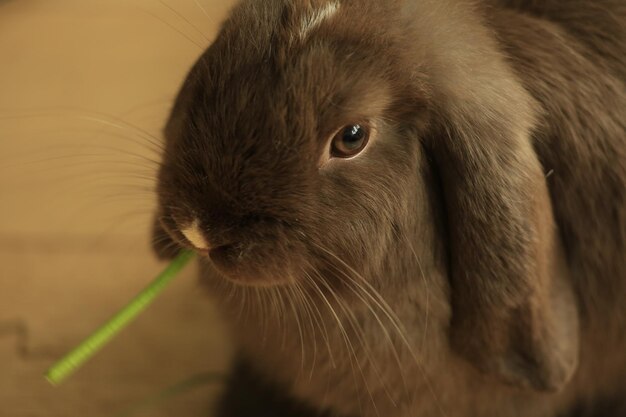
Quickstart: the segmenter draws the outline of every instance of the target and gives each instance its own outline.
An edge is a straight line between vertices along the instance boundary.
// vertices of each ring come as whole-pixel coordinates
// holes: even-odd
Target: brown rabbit
[[[158,183],[159,206],[154,243],[160,256],[171,256],[179,247],[192,247],[202,254],[202,275],[231,327],[240,357],[218,414],[231,417],[313,415],[379,417],[474,416],[626,416],[626,2],[622,0],[489,0],[244,0],[235,8],[217,38],[187,76],[166,128],[166,146]]]

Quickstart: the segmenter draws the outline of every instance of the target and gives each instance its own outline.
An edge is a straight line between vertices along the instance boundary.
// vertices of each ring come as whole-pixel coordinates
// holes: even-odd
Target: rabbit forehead
[[[178,107],[186,115],[188,128],[184,135],[204,135],[205,139],[230,143],[247,138],[261,146],[275,147],[302,145],[318,139],[325,140],[329,131],[340,129],[342,123],[347,124],[380,117],[392,104],[399,89],[390,74],[391,58],[371,53],[370,48],[351,44],[348,48],[326,43],[315,43],[306,47],[290,50],[288,58],[276,56],[280,51],[258,60],[240,60],[228,57],[220,47],[213,48],[201,59],[192,72],[188,81],[186,106]]]

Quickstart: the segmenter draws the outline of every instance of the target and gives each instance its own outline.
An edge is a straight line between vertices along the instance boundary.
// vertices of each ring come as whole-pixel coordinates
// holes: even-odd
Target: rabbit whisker
[[[331,314],[331,318],[333,318],[337,324],[339,330],[347,350],[348,358],[350,363],[356,391],[359,401],[359,406],[361,414],[363,413],[363,407],[360,392],[357,388],[357,379],[355,367],[355,361],[361,373],[362,377],[365,381],[365,377],[359,364],[357,356],[349,337],[344,327],[342,322],[337,313],[315,280],[313,279],[310,281],[314,289],[320,297],[326,307]],[[323,279],[316,270],[312,270],[318,277],[323,283]]]
[[[186,23],[199,34],[208,42],[210,42],[210,39],[206,36],[207,35],[203,32],[187,18],[174,8],[163,0],[159,0],[159,1],[163,6],[167,8],[173,13]]]
[[[329,250],[314,242],[314,245],[335,259],[359,278],[360,283],[369,290],[364,293],[382,312],[388,319],[408,351],[421,374],[426,384],[429,391],[433,397],[440,413],[445,417],[448,415],[443,408],[439,399],[435,392],[422,364],[409,341],[406,335],[407,334],[401,322],[393,310],[386,301],[372,285],[354,269]]]
[[[148,10],[144,9],[140,9],[143,13],[147,14],[160,22],[168,27],[186,39],[201,50],[205,50],[205,46],[201,44],[182,31],[172,24],[168,22],[154,13]]]

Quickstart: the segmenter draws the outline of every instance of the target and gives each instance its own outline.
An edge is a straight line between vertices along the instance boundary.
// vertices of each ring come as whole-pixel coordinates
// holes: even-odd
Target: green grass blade
[[[45,377],[52,385],[59,385],[106,344],[150,304],[190,261],[196,255],[190,251],[183,251],[178,257],[174,259],[156,279],[108,321],[68,354],[57,362],[46,372]]]

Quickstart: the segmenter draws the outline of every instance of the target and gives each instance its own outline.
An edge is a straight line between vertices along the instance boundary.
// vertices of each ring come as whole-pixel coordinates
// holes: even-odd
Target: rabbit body
[[[202,262],[202,276],[233,330],[233,337],[251,380],[277,389],[289,404],[265,414],[388,417],[487,417],[626,416],[626,138],[626,5],[623,0],[583,1],[346,0],[244,1],[235,8],[214,43],[195,65],[183,87],[166,128],[167,143],[158,186],[160,205],[156,235],[186,247],[196,243],[187,230],[194,225],[211,251],[210,262]],[[375,126],[368,147],[356,158],[323,162],[329,139],[340,126],[365,119]],[[220,410],[223,416],[263,415],[263,409],[245,410],[227,402],[246,395],[235,376]]]

